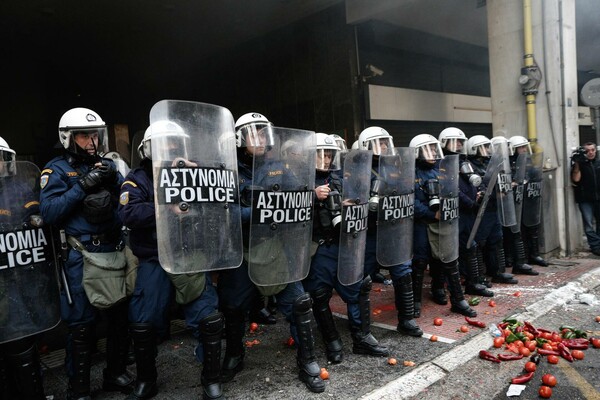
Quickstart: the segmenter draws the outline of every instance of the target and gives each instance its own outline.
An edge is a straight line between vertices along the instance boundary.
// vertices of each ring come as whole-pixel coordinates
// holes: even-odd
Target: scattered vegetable
[[[553,387],[557,384],[557,380],[555,376],[551,374],[546,374],[542,376],[542,380],[543,384],[548,386]]]
[[[468,304],[471,306],[476,306],[480,303],[481,299],[478,297],[474,297],[470,299],[469,298]]]
[[[528,382],[533,378],[534,372],[535,371],[531,371],[519,376],[512,378],[511,383],[514,384],[523,384]]]
[[[527,361],[524,367],[525,371],[530,372],[532,372],[536,370],[537,369],[537,365],[535,362],[529,361]]]
[[[485,328],[486,326],[486,324],[484,322],[476,320],[470,319],[469,317],[465,317],[465,321],[470,325],[475,326],[481,328]]]
[[[558,364],[558,362],[559,360],[557,355],[549,355],[547,359],[549,364]]]
[[[392,357],[387,359],[389,360],[387,361],[389,365],[396,365],[397,363],[397,359]]]
[[[502,361],[509,361],[522,359],[524,357],[523,354],[507,354],[503,353],[498,355],[497,358]]]
[[[550,398],[552,395],[552,390],[550,387],[546,386],[541,386],[539,390],[539,393],[540,397],[545,398]]]
[[[436,326],[440,326],[444,323],[443,322],[442,318],[436,318],[433,320],[433,324]]]
[[[479,353],[479,357],[482,359],[490,361],[497,363],[498,363],[502,362],[492,354],[488,352],[485,350],[481,350]]]
[[[320,371],[320,375],[321,379],[326,380],[330,379],[329,378],[329,373],[326,368],[322,367]]]
[[[259,327],[257,323],[255,322],[253,322],[251,323],[249,328],[250,332],[255,332],[258,328]]]
[[[431,335],[430,339],[429,340],[433,342],[437,342],[438,341],[438,337],[435,335]]]

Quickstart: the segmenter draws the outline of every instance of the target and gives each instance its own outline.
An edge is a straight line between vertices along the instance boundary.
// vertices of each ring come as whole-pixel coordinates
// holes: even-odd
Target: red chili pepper
[[[486,360],[491,361],[496,363],[500,363],[501,361],[492,354],[485,350],[480,350],[479,355],[480,358]]]
[[[515,333],[519,333],[523,331],[524,329],[524,327],[522,326],[517,326],[514,331]]]
[[[568,340],[563,340],[562,344],[563,343],[568,349],[575,350],[573,349],[581,350],[585,350],[589,348],[589,346],[587,342],[585,343],[580,343],[568,342]]]
[[[585,338],[573,338],[569,339],[563,339],[562,343],[580,344],[588,344],[589,342],[589,340]]]
[[[533,377],[534,373],[534,371],[512,378],[511,383],[514,384],[523,384],[530,381]]]
[[[499,324],[498,325],[499,329],[503,330],[507,328],[509,324],[508,322],[504,322]]]
[[[537,328],[537,329],[539,332],[552,333],[552,331],[545,329],[541,328]]]
[[[521,354],[499,354],[497,357],[499,360],[504,361],[518,360],[523,358],[523,355]]]
[[[565,359],[570,362],[573,362],[574,359],[569,350],[563,343],[558,343],[558,348],[560,355],[561,356]]]
[[[558,351],[548,350],[547,350],[540,348],[537,349],[538,354],[543,355],[553,355],[560,356],[560,354]]]
[[[486,324],[484,322],[476,320],[473,320],[468,317],[465,317],[465,321],[470,325],[475,326],[481,328],[485,328],[486,326]]]
[[[526,329],[536,337],[539,335],[539,331],[529,322],[528,321],[524,321],[524,322]]]

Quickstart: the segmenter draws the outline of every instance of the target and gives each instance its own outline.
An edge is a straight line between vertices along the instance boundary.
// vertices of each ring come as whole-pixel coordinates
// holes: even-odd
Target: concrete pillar
[[[575,0],[531,0],[534,59],[543,75],[536,99],[536,116],[538,145],[543,149],[546,161],[545,184],[546,207],[543,216],[543,235],[542,248],[547,252],[559,247],[562,254],[568,254],[581,245],[581,231],[579,214],[573,198],[569,177],[569,162],[570,148],[578,144],[577,105],[578,100],[575,31]],[[527,136],[527,117],[525,101],[518,80],[523,62],[524,49],[523,28],[523,0],[488,0],[487,4],[493,132],[498,135],[502,130],[508,137],[516,134]]]

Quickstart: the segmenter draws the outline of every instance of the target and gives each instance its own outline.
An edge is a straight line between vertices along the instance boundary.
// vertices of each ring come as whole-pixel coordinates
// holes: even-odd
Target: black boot
[[[69,387],[67,395],[67,400],[90,400],[90,377],[91,355],[92,326],[88,324],[82,324],[69,327],[69,332],[72,342],[71,358],[73,369],[73,374],[69,379]]]
[[[422,336],[423,332],[419,327],[414,319],[414,310],[413,287],[411,274],[407,274],[399,279],[393,281],[395,299],[395,303],[398,313],[398,320],[397,331],[404,334],[416,337]]]
[[[492,282],[487,279],[486,275],[484,258],[483,253],[483,247],[482,249],[483,244],[477,244],[476,249],[476,254],[478,270],[478,283],[482,284],[488,288],[492,288],[493,286]]]
[[[448,282],[448,288],[450,293],[451,311],[470,317],[474,317],[478,314],[474,310],[470,308],[464,297],[460,280],[460,275],[456,261],[449,263],[443,263],[443,271]]]
[[[158,393],[157,382],[156,356],[157,354],[157,340],[155,332],[151,324],[143,323],[130,324],[130,334],[133,341],[133,347],[135,355],[137,372],[137,376],[134,389],[127,398],[127,400],[134,400],[149,399],[153,397]]]
[[[538,226],[528,228],[529,235],[528,236],[529,263],[530,264],[546,267],[548,266],[548,262],[541,257],[539,253],[539,241]]]
[[[29,400],[46,400],[44,392],[41,374],[41,368],[39,356],[36,346],[34,345],[19,354],[8,354],[6,360],[7,364],[11,370],[11,374],[14,385],[13,392],[14,398]]]
[[[255,296],[250,309],[249,318],[250,322],[256,322],[260,324],[264,324],[271,325],[276,324],[277,320],[276,319],[265,305],[265,297],[259,293],[259,294]]]
[[[479,274],[480,268],[478,264],[477,251],[477,247],[474,246],[469,249],[465,250],[463,259],[467,270],[467,278],[465,286],[465,293],[473,295],[488,297],[493,297],[494,293],[488,289],[485,285],[480,283],[479,278]]]
[[[332,296],[332,290],[323,286],[312,293],[313,302],[313,313],[322,336],[325,343],[327,360],[334,364],[338,364],[341,363],[343,359],[342,342],[334,321],[331,309],[330,310],[329,302]]]
[[[370,330],[371,325],[370,316],[370,300],[369,296],[372,286],[372,282],[370,276],[368,276],[363,279],[360,289],[359,298],[359,307],[361,323],[361,326],[351,326],[351,334],[353,341],[353,352],[356,354],[363,354],[382,357],[385,357],[389,355],[389,351],[386,346],[381,346],[377,340],[372,334]]]
[[[199,328],[202,344],[204,348],[204,359],[201,380],[203,388],[203,400],[211,400],[222,399],[221,366],[221,336],[224,326],[224,321],[223,314],[219,312],[215,312],[200,321]]]
[[[299,370],[299,378],[307,387],[312,392],[319,393],[325,391],[325,384],[320,375],[320,368],[316,359],[314,345],[314,334],[312,330],[312,320],[311,299],[309,293],[304,293],[294,301],[292,309],[294,321],[297,329],[298,340],[297,363]]]
[[[119,391],[125,394],[130,393],[133,389],[134,379],[128,374],[126,370],[129,348],[129,342],[127,312],[127,303],[123,302],[107,310],[107,316],[108,322],[106,342],[106,358],[107,366],[103,371],[103,383],[102,387],[104,391]]]
[[[446,294],[445,287],[446,281],[443,270],[438,261],[432,260],[430,263],[431,287],[431,293],[433,301],[438,304],[443,305],[447,305],[448,301]]]
[[[504,249],[502,241],[499,241],[494,244],[490,244],[486,251],[488,258],[488,272],[492,277],[492,282],[498,283],[517,284],[518,280],[514,278],[513,274],[505,273],[506,269],[504,253]]]
[[[9,393],[9,369],[10,369],[7,365],[5,358],[3,358],[2,351],[0,351],[0,399],[4,400],[9,399],[16,397],[16,396]]]
[[[223,311],[225,319],[225,331],[226,347],[221,374],[221,381],[224,383],[231,381],[237,373],[243,370],[244,366],[244,358],[245,352],[244,350],[243,339],[245,331],[245,322],[242,310],[231,308],[224,308]]]
[[[514,262],[512,270],[513,274],[532,275],[532,276],[539,275],[539,272],[535,271],[531,266],[525,263],[526,258],[525,253],[524,244],[520,232],[516,233],[513,233],[513,252]]]
[[[412,284],[413,288],[414,310],[414,317],[419,318],[421,314],[422,294],[422,290],[425,270],[427,266],[427,261],[422,259],[413,260],[412,265]]]

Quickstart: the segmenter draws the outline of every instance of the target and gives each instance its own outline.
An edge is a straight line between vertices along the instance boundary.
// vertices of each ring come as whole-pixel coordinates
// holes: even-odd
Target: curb
[[[475,336],[464,343],[420,366],[408,373],[371,392],[360,398],[362,400],[393,399],[408,399],[416,396],[428,387],[441,380],[458,367],[476,357],[481,349],[487,349],[491,347],[490,335],[487,330]],[[559,288],[553,290],[541,299],[527,307],[525,312],[510,316],[517,319],[535,322],[535,320],[557,306],[566,304],[568,300],[574,299],[579,294],[587,292],[600,285],[600,267],[581,275],[577,280],[570,282]]]

